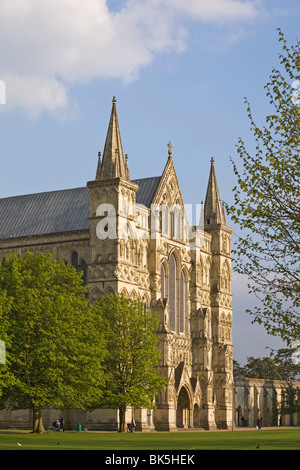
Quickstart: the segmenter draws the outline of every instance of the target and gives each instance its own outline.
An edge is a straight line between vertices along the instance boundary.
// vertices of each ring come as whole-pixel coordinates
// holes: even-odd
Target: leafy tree
[[[245,373],[246,374],[245,368],[242,366],[241,366],[239,362],[235,360],[233,360],[233,374],[235,379],[240,378],[244,378],[246,377]]]
[[[253,356],[247,358],[247,362],[245,366],[241,366],[235,359],[233,362],[233,370],[235,378],[246,378],[244,377],[288,381],[297,381],[300,376],[300,363],[293,360],[293,354],[296,348],[283,348],[278,350],[274,350],[267,348],[271,350],[270,357],[257,358],[251,357]]]
[[[42,408],[48,406],[59,408],[65,407],[84,408],[96,399],[100,399],[104,381],[104,375],[101,362],[104,356],[104,341],[95,325],[94,313],[86,298],[86,289],[82,284],[82,279],[72,266],[66,266],[64,262],[55,261],[51,255],[33,254],[28,252],[24,257],[20,258],[15,254],[9,255],[0,270],[0,291],[6,292],[11,303],[9,312],[5,312],[4,317],[8,325],[7,331],[10,341],[7,348],[10,361],[9,368],[15,379],[13,384],[5,388],[2,399],[12,409],[33,409],[34,422],[33,427],[34,432],[43,432]]]
[[[299,380],[300,376],[300,364],[297,360],[296,363],[293,359],[293,355],[297,348],[282,348],[271,352],[271,357],[273,357],[275,363],[282,380],[293,381]]]
[[[245,366],[245,377],[250,378],[254,378],[274,380],[281,380],[281,377],[278,371],[274,360],[269,357],[259,358],[255,358],[251,356],[247,358],[248,362]]]
[[[0,291],[0,398],[2,394],[2,389],[10,385],[14,382],[14,377],[11,373],[9,368],[10,362],[9,355],[7,349],[10,345],[10,338],[8,334],[8,319],[7,317],[11,307],[11,301],[8,297],[5,291]]]
[[[237,177],[237,185],[234,189],[235,204],[226,208],[233,220],[241,228],[242,233],[234,250],[236,271],[248,275],[250,292],[255,294],[261,301],[259,306],[248,312],[254,316],[254,321],[263,324],[269,334],[278,335],[289,344],[300,338],[299,307],[300,303],[300,272],[299,265],[300,243],[300,71],[300,41],[290,47],[279,28],[279,41],[282,45],[282,51],[279,57],[282,70],[274,68],[265,89],[273,111],[266,119],[265,125],[260,127],[255,123],[249,103],[246,98],[247,111],[256,145],[254,151],[248,152],[244,141],[240,138],[237,145],[237,151],[240,159],[239,163],[232,162],[234,171]]]
[[[293,414],[300,411],[300,388],[295,388],[290,381],[287,386],[282,390],[281,401],[279,406],[278,411],[281,415],[291,415],[291,422],[293,425]]]
[[[106,371],[107,386],[102,404],[119,410],[119,432],[125,432],[125,415],[127,406],[141,406],[149,408],[153,407],[153,401],[157,391],[165,385],[165,381],[158,372],[160,357],[157,347],[158,338],[157,334],[158,322],[156,317],[146,310],[142,302],[129,299],[122,295],[112,294],[109,298],[102,296],[94,308],[98,315],[104,322],[104,330],[108,353],[104,363]]]

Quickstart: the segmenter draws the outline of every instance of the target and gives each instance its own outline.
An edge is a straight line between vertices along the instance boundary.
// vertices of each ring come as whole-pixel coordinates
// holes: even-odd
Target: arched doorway
[[[177,414],[176,419],[177,423],[177,427],[182,428],[186,428],[190,426],[190,400],[189,395],[185,387],[182,387],[179,394],[177,404]]]

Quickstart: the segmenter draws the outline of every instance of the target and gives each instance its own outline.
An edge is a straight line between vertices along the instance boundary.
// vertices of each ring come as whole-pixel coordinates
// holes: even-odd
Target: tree
[[[241,366],[239,362],[235,360],[233,360],[233,374],[235,379],[239,379],[240,378],[242,379],[246,377],[246,374],[245,367]]]
[[[280,336],[289,345],[300,338],[299,310],[300,302],[300,272],[299,265],[300,243],[300,71],[300,42],[289,48],[283,34],[279,29],[279,41],[283,46],[279,57],[282,70],[274,68],[269,81],[265,87],[267,96],[273,109],[273,113],[267,116],[265,125],[260,128],[254,121],[249,102],[245,99],[252,132],[256,142],[255,151],[247,152],[244,141],[240,138],[237,145],[237,150],[241,166],[232,160],[234,172],[237,177],[237,185],[234,189],[234,197],[235,203],[231,206],[227,206],[227,210],[236,224],[240,226],[242,233],[233,251],[236,271],[248,275],[250,292],[255,294],[261,302],[259,306],[247,311],[254,316],[254,321],[263,324],[269,334]]]
[[[281,380],[281,377],[278,371],[274,360],[269,357],[259,358],[255,358],[251,356],[247,358],[247,363],[245,366],[245,377],[250,378],[254,378],[274,380]]]
[[[256,378],[273,380],[292,381],[298,381],[300,374],[300,363],[293,360],[294,348],[284,348],[277,350],[273,350],[268,347],[266,348],[271,349],[270,357],[256,358],[252,357],[248,357],[245,366],[241,366],[237,361],[233,361],[234,378]]]
[[[4,315],[8,325],[7,332],[10,339],[7,349],[10,360],[9,368],[15,379],[15,383],[5,388],[2,399],[12,409],[33,409],[34,422],[33,427],[34,432],[43,432],[42,408],[48,406],[59,408],[65,407],[86,408],[96,399],[100,399],[104,381],[102,362],[105,350],[103,338],[95,326],[94,313],[86,298],[86,289],[82,284],[82,279],[73,267],[57,261],[50,255],[28,253],[20,259],[16,254],[9,255],[0,269],[0,291],[7,293],[11,303],[10,311]]]
[[[10,345],[10,338],[8,334],[8,314],[11,308],[11,301],[8,297],[6,291],[0,291],[0,399],[2,394],[2,389],[9,386],[13,384],[14,380],[13,374],[11,374],[9,366],[10,364],[9,354],[7,353],[7,349]]]
[[[291,382],[289,382],[286,387],[282,390],[281,399],[280,406],[279,404],[278,410],[279,414],[284,415],[291,415],[291,424],[293,424],[293,414],[300,411],[300,388],[295,388]]]
[[[94,307],[98,315],[104,322],[104,330],[108,353],[104,362],[107,380],[107,387],[101,404],[119,410],[119,432],[125,432],[125,415],[127,406],[141,406],[153,409],[153,401],[157,391],[165,385],[165,380],[158,373],[160,358],[157,348],[158,338],[157,334],[158,322],[156,316],[147,311],[142,301],[128,299],[124,295],[112,294],[108,298],[103,295]]]
[[[271,350],[271,354],[270,354],[273,359],[275,363],[282,380],[291,381],[297,381],[300,377],[300,364],[298,361],[294,361],[293,356],[297,348],[282,348],[277,350]]]

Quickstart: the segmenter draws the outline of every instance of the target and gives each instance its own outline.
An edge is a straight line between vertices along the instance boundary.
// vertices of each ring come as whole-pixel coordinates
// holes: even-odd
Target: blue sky
[[[299,38],[300,0],[248,0],[138,0],[125,1],[115,0],[0,0],[0,79],[6,83],[6,104],[0,104],[0,162],[1,180],[0,197],[83,186],[95,176],[98,151],[103,151],[113,95],[117,97],[117,106],[124,150],[128,154],[131,179],[161,175],[168,156],[167,142],[172,141],[174,162],[185,204],[199,204],[205,197],[211,157],[214,157],[221,198],[228,203],[233,202],[232,189],[236,183],[229,157],[236,159],[236,144],[240,136],[253,148],[244,98],[249,98],[256,122],[262,124],[269,108],[263,88],[274,66],[278,66],[279,43],[276,29],[280,27],[290,44]],[[281,342],[266,335],[262,327],[254,327],[244,308],[254,302],[247,293],[245,282],[234,275],[233,288],[234,326],[233,330],[234,358],[243,363],[250,354],[256,357],[269,355],[265,347],[280,347]]]

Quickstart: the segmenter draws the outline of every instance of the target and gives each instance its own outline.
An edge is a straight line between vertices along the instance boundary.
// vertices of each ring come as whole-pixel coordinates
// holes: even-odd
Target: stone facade
[[[154,410],[135,409],[127,411],[134,416],[139,430],[171,430],[190,427],[210,429],[232,427],[233,378],[231,280],[231,229],[227,226],[224,209],[221,202],[212,158],[205,201],[199,226],[190,227],[187,222],[186,211],[177,178],[173,160],[172,147],[169,142],[167,162],[161,176],[132,181],[129,174],[128,158],[123,152],[115,99],[114,98],[103,155],[99,155],[95,180],[88,182],[86,188],[69,191],[0,200],[0,219],[2,223],[0,245],[0,257],[14,250],[21,256],[28,250],[50,253],[57,259],[70,263],[84,272],[84,278],[89,287],[89,299],[92,304],[102,295],[121,291],[132,298],[140,298],[159,320],[159,334],[158,347],[161,354],[161,374],[169,379],[166,388],[158,392]],[[111,410],[98,410],[92,413],[65,410],[64,415],[72,428],[78,419],[89,429],[113,429],[117,422],[117,414]],[[13,420],[11,412],[2,412],[0,419],[0,426],[6,427]],[[18,221],[9,219],[9,214],[15,214],[21,210]],[[30,420],[29,412],[19,412],[18,416],[26,416],[25,422]],[[50,424],[56,412],[48,410]]]

